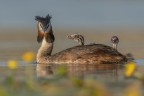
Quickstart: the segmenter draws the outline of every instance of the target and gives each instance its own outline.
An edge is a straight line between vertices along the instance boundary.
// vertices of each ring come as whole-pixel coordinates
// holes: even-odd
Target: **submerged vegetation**
[[[137,67],[136,63],[132,62],[126,64],[124,71],[123,77],[128,77],[124,79],[126,80],[130,80],[130,82],[131,83],[123,85],[126,87],[119,88],[116,92],[112,91],[116,88],[118,88],[119,84],[122,85],[123,83],[119,80],[110,81],[108,84],[101,81],[96,78],[89,76],[85,77],[71,76],[68,74],[68,70],[66,66],[61,66],[57,68],[54,72],[49,71],[47,76],[39,77],[36,74],[36,64],[32,64],[32,63],[35,59],[35,54],[32,52],[26,52],[26,53],[22,55],[22,57],[23,61],[28,65],[26,66],[19,66],[20,62],[19,62],[15,60],[10,60],[7,62],[8,66],[7,68],[10,69],[6,72],[4,76],[1,76],[0,81],[0,96],[143,96],[142,93],[142,83],[144,79],[144,74],[141,73],[137,71]],[[131,79],[133,77],[134,77],[140,80],[139,81]],[[114,87],[113,89],[111,88]]]

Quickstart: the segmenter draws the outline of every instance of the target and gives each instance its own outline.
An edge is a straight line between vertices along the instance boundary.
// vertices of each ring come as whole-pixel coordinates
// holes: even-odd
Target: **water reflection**
[[[37,77],[48,78],[54,77],[55,76],[57,71],[59,68],[64,66],[65,67],[67,71],[67,75],[70,76],[77,76],[81,78],[93,77],[94,78],[100,79],[104,79],[117,80],[118,78],[118,74],[120,73],[118,73],[123,67],[117,64],[103,64],[99,65],[89,64],[82,64],[84,65],[78,64],[70,64],[66,65],[50,64],[37,64],[36,70],[37,74]]]
[[[42,64],[37,64],[36,69],[37,77],[49,77],[53,75],[54,73],[54,69],[52,69],[52,65]]]

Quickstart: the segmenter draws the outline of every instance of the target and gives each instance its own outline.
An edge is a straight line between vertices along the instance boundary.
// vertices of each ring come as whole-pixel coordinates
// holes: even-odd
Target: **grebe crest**
[[[117,46],[119,42],[119,38],[116,36],[112,36],[111,41],[113,45],[113,48],[117,50]]]
[[[67,38],[73,40],[77,42],[81,45],[84,45],[84,37],[82,35],[78,34],[71,34],[73,35],[68,35]]]
[[[48,28],[50,24],[49,24],[52,17],[48,14],[44,19],[44,17],[36,16],[35,15],[35,20],[39,22],[40,23],[40,27],[43,29],[44,33]]]
[[[36,15],[35,20],[38,21],[37,27],[38,31],[37,41],[40,43],[41,43],[41,45],[38,51],[37,56],[37,61],[38,63],[53,64],[72,64],[111,64],[120,63],[122,64],[127,61],[127,58],[123,55],[117,51],[112,49],[112,47],[102,44],[98,44],[84,45],[84,39],[82,35],[75,34],[67,37],[77,41],[78,42],[83,42],[80,44],[84,46],[75,46],[64,50],[54,54],[51,54],[53,49],[53,46],[55,38],[53,32],[51,22],[51,16],[49,15],[45,16],[47,17],[43,17],[37,16]]]

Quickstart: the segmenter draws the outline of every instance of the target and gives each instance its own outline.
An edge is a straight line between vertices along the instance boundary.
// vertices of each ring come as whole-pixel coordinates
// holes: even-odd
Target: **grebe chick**
[[[116,36],[112,36],[111,41],[113,44],[113,48],[117,50],[117,46],[119,42],[119,38]]]
[[[67,38],[70,39],[71,39],[77,42],[81,45],[84,45],[84,37],[82,35],[78,34],[71,34],[73,35],[68,35]]]
[[[38,21],[37,28],[38,28],[38,32],[37,41],[42,43],[38,51],[37,56],[37,63],[52,64],[116,64],[114,63],[122,64],[126,62],[127,60],[127,58],[123,55],[109,46],[101,44],[94,44],[79,46],[75,46],[71,48],[66,49],[62,51],[52,55],[53,46],[55,38],[54,36],[52,27],[51,22],[51,16],[48,15],[45,17],[36,16],[35,19],[36,20]]]

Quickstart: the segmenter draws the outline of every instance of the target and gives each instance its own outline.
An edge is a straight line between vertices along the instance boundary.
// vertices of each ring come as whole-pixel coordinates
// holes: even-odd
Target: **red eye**
[[[44,29],[43,24],[40,23],[40,27],[41,27],[43,31]]]
[[[43,28],[42,24],[39,25]]]
[[[49,25],[48,23],[45,28],[48,29]]]

